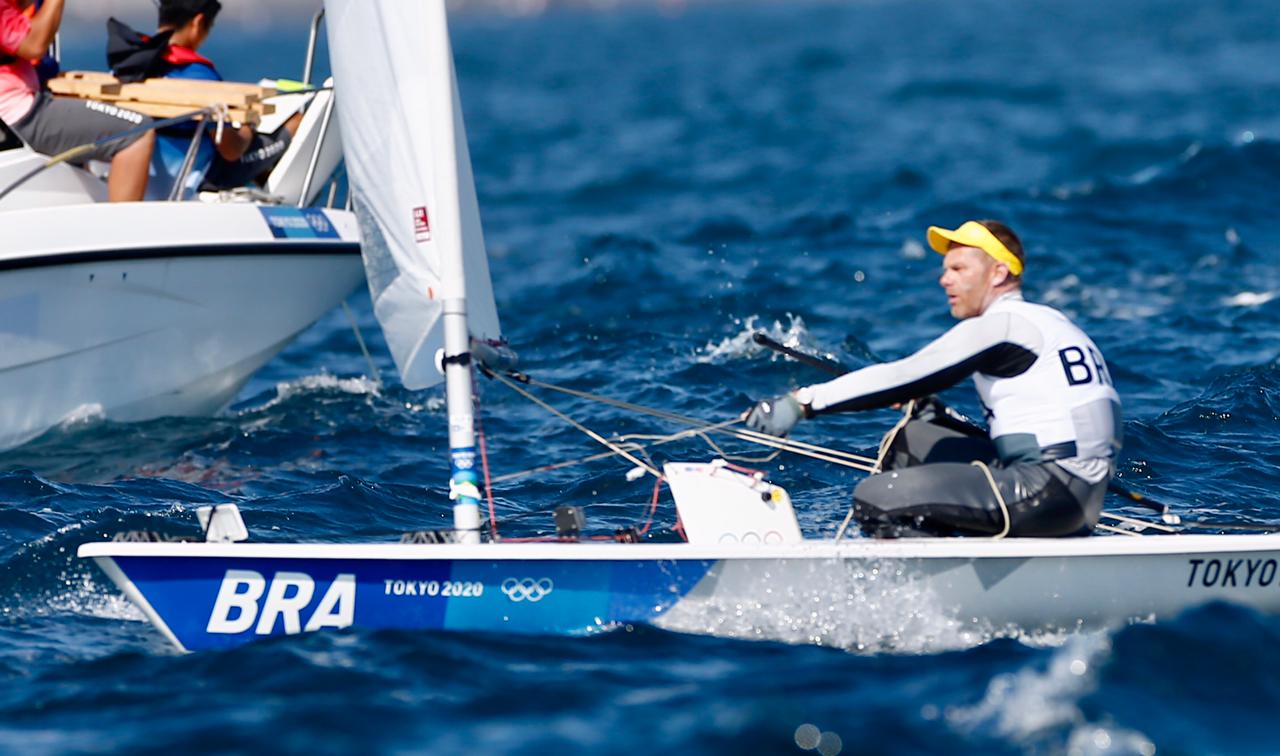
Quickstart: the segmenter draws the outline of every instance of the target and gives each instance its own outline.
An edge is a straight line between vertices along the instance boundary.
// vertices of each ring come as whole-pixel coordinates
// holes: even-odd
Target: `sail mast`
[[[478,479],[475,469],[475,453],[472,374],[470,363],[462,209],[458,189],[460,183],[459,154],[466,158],[465,133],[462,123],[444,0],[431,0],[431,21],[425,42],[432,54],[431,81],[447,86],[447,91],[434,93],[433,102],[445,105],[450,117],[437,119],[437,128],[432,130],[434,152],[437,161],[436,210],[441,216],[442,226],[452,230],[442,241],[441,259],[443,354],[442,366],[445,374],[450,466],[450,497],[453,501],[454,529],[459,542],[479,543],[480,520]]]
[[[370,291],[376,314],[406,389],[422,389],[441,382],[440,367],[446,384],[454,526],[460,542],[478,542],[480,521],[475,455],[470,339],[502,339],[492,292],[454,68],[444,0],[325,0],[336,103]]]

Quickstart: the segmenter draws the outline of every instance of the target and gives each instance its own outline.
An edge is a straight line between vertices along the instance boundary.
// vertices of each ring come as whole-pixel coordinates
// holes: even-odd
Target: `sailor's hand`
[[[779,437],[785,437],[803,416],[803,409],[800,403],[791,393],[758,402],[745,416],[745,424],[752,430]]]

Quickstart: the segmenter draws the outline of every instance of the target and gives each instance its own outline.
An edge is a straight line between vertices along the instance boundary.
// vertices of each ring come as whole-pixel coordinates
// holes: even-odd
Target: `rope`
[[[854,515],[855,509],[852,504],[846,516],[838,529],[834,539],[836,541],[840,541],[843,537],[852,521]]]
[[[1106,512],[1102,512],[1101,516],[1114,520],[1120,523],[1145,529],[1149,528],[1169,533],[1176,533],[1181,531],[1179,529],[1162,524],[1138,519]],[[1099,525],[1098,527],[1111,527]]]
[[[374,380],[376,389],[381,390],[382,384],[380,373],[372,357],[364,339],[360,328],[352,310],[345,299],[341,302],[342,308],[348,319],[360,349],[365,358],[371,374]]]
[[[715,424],[708,424],[701,420],[678,414],[634,404],[557,385],[522,376],[523,383],[579,398],[670,421],[695,426],[694,428],[671,437],[657,437],[663,442],[693,435],[700,436],[719,452],[724,452],[704,434],[720,433],[748,442],[870,473],[875,462],[871,458],[825,447],[784,439],[753,431],[731,427],[741,422],[741,417]],[[591,431],[520,387],[506,376],[492,372],[493,377],[522,396],[532,401],[609,448],[612,453],[593,457],[597,459],[615,455],[634,460],[620,444],[612,443]],[[515,478],[534,471],[511,475]],[[631,446],[636,450],[642,450],[644,446]],[[574,463],[558,463],[563,467]],[[637,465],[651,469],[637,461]],[[767,460],[748,460],[758,462]]]
[[[1096,527],[1096,529],[1132,537],[1143,537],[1140,533],[1100,523]]]
[[[615,455],[619,455],[658,478],[662,478],[661,473],[655,468],[599,434],[591,430],[562,412],[520,387],[504,376],[494,373],[495,378],[516,392],[564,421],[612,451]]]
[[[649,513],[645,523],[643,527],[637,531],[637,536],[642,537],[646,535],[650,529],[657,509],[662,481],[660,478],[655,481]]]
[[[1002,539],[1007,536],[1011,528],[1011,517],[1003,496],[987,464],[980,461],[973,461],[971,464],[980,468],[984,473],[993,491],[1000,509],[1004,516],[1005,523],[1002,531],[995,535],[992,539]]]
[[[495,542],[498,540],[497,524],[490,472],[487,455],[486,438],[478,406],[474,416],[476,425],[483,473],[485,490],[488,506],[491,540]]]
[[[916,400],[912,399],[905,406],[901,417],[898,421],[882,439],[871,474],[877,474],[883,471],[883,464],[897,435],[911,419],[915,409]]]
[[[525,375],[523,382],[529,385],[626,410],[692,426],[704,431],[725,433],[739,439],[802,455],[809,451],[826,456],[816,458],[836,464],[870,472],[875,462],[872,458],[848,452],[791,440],[785,440],[765,434],[745,429],[731,429],[740,419],[709,426],[704,421],[675,413],[626,402],[595,394],[537,380]]]

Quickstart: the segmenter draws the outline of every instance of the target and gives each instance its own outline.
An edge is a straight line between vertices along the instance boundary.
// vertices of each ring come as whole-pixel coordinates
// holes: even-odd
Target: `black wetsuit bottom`
[[[1075,476],[1053,461],[1001,463],[986,432],[964,421],[935,400],[925,400],[892,441],[883,472],[863,480],[854,490],[855,517],[864,533],[875,537],[890,538],[909,536],[995,536],[1006,528],[1006,515],[993,492],[992,479],[1002,495],[1007,511],[1009,537],[1055,537],[1088,535],[1094,529],[1101,512],[1107,481],[1092,484]],[[990,478],[975,461],[984,463],[992,474]]]

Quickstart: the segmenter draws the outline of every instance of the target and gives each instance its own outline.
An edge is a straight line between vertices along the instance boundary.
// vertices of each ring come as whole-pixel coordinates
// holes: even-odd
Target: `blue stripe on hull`
[[[231,646],[265,636],[355,625],[368,628],[482,630],[558,634],[586,634],[617,623],[652,622],[696,586],[716,562],[705,560],[596,561],[364,560],[159,557],[115,557],[115,562],[183,646],[190,650]]]

